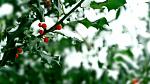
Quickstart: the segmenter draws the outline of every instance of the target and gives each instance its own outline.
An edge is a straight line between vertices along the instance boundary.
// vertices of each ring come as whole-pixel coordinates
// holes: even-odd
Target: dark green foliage
[[[3,41],[6,36],[8,31],[11,30],[12,27],[15,27],[15,23],[14,23],[18,17],[16,15],[17,12],[22,12],[21,7],[19,6],[22,6],[17,4],[18,2],[18,0],[1,0],[0,2],[0,6],[5,3],[7,3],[13,5],[14,9],[14,10],[11,16],[6,16],[6,15],[2,17],[0,17],[0,28],[1,26],[0,31],[0,42],[2,39]],[[6,28],[2,28],[4,27],[1,27],[5,25],[1,22],[4,22],[6,26]]]
[[[116,84],[118,82],[116,80],[108,75],[109,72],[106,70],[104,70],[103,73],[99,79],[98,77],[98,83],[96,84]]]
[[[98,63],[99,68],[102,68],[103,66],[103,62],[102,64],[99,60]]]
[[[48,51],[53,53],[58,52],[62,53],[63,52],[65,48],[69,48],[71,50],[74,46],[77,51],[82,51],[81,46],[82,48],[82,43],[84,42],[77,40],[76,40],[70,37],[71,38],[67,37],[69,38],[62,38],[61,40],[57,41],[53,41],[48,45],[52,47],[48,47]]]
[[[70,79],[70,83],[73,84],[80,84],[84,83],[89,84],[97,84],[98,82],[96,79],[96,72],[93,70],[88,70],[83,67],[82,62],[79,68],[73,68],[66,73],[68,74],[64,77],[67,79]]]
[[[134,68],[136,67],[122,56],[127,56],[130,60],[134,60],[134,55],[132,51],[132,47],[127,47],[127,49],[121,50],[119,49],[118,45],[112,45],[107,48],[107,64],[103,63],[100,61],[96,61],[97,65],[103,72],[101,76],[97,78],[97,72],[90,66],[94,65],[89,61],[90,69],[85,68],[83,63],[81,63],[80,67],[74,67],[64,73],[65,69],[66,69],[68,64],[65,63],[66,54],[62,53],[66,50],[64,49],[70,49],[68,50],[74,49],[78,52],[82,53],[83,49],[82,46],[85,45],[89,48],[88,51],[92,50],[93,44],[88,44],[85,37],[85,41],[81,41],[75,38],[70,37],[54,32],[55,28],[53,26],[50,30],[46,30],[46,34],[45,35],[49,37],[49,41],[46,45],[43,41],[42,35],[38,36],[31,35],[33,31],[30,26],[34,21],[39,20],[43,23],[45,21],[44,16],[49,16],[53,13],[55,18],[62,17],[59,22],[59,19],[54,26],[58,24],[62,24],[64,26],[70,26],[74,31],[77,24],[80,23],[84,25],[84,26],[88,28],[92,26],[96,28],[101,31],[106,29],[103,25],[109,25],[107,19],[104,17],[100,18],[93,22],[92,22],[83,16],[82,19],[74,21],[69,17],[71,13],[75,11],[80,6],[83,1],[79,1],[80,4],[78,4],[67,14],[59,14],[62,9],[58,9],[60,5],[64,5],[65,7],[69,7],[77,3],[77,0],[64,0],[64,3],[59,3],[59,0],[52,0],[51,8],[46,8],[42,6],[43,4],[42,0],[23,0],[25,1],[22,5],[17,4],[19,0],[0,0],[0,5],[1,5],[7,2],[14,6],[14,11],[10,17],[6,16],[0,18],[0,25],[6,25],[4,29],[0,29],[0,39],[2,42],[7,36],[7,41],[5,46],[1,50],[3,54],[2,60],[0,62],[0,84],[83,84],[121,84],[125,84],[130,81],[134,78],[142,78],[141,84],[148,84],[150,78],[148,76],[149,71],[150,67],[149,64],[150,60],[149,55],[145,49],[143,49],[143,59],[139,58],[137,63],[141,69]],[[100,9],[101,13],[105,9],[102,7],[107,7],[108,10],[117,10],[115,19],[119,19],[118,18],[121,12],[121,7],[127,2],[124,0],[107,0],[107,1],[99,3],[92,1],[90,5],[92,9]],[[119,72],[117,80],[110,76],[109,75],[109,70],[116,70],[115,66]],[[23,49],[23,54],[19,54],[19,58],[16,60],[15,55],[17,52],[17,48],[20,47]],[[99,47],[98,51],[94,55],[94,56],[106,46],[106,43],[104,39],[103,43],[103,47]],[[131,70],[139,75],[137,76],[131,73],[126,70]],[[63,21],[68,18],[69,23],[65,24],[64,25]],[[21,17],[19,17],[15,14],[18,12],[21,12]],[[12,29],[16,27],[16,31],[10,32],[11,28]],[[62,38],[57,39],[58,35],[62,35]],[[25,7],[26,11],[22,10],[21,7]],[[95,38],[100,34],[99,30]],[[17,42],[21,44],[16,46]],[[6,23],[2,23],[3,20]],[[15,40],[17,38],[20,40]],[[143,43],[144,45],[147,43]],[[116,55],[119,54],[119,56]],[[73,60],[76,61],[76,59]],[[60,54],[58,55],[55,54]],[[142,73],[147,73],[145,74]]]
[[[130,58],[133,59],[133,55],[134,56],[131,50],[131,48],[129,48],[125,50],[120,50],[117,52],[125,55],[126,55]]]
[[[104,25],[109,25],[105,17],[101,18],[93,22],[90,21],[86,18],[82,20],[69,22],[69,23],[65,25],[71,26],[69,27],[75,28],[76,24],[81,23],[87,28],[91,27],[92,26],[100,30],[104,30],[104,26],[103,28]],[[73,30],[74,30],[75,29],[73,29]]]
[[[104,17],[102,18],[101,18],[97,20],[94,22],[89,21],[87,18],[80,21],[78,21],[87,27],[87,28],[91,26],[92,26],[98,29],[103,29],[103,27],[106,23],[108,26],[108,23],[105,17]]]
[[[6,63],[6,62],[10,60],[14,62],[15,56],[17,52],[16,48],[17,49],[18,48],[14,45],[17,43],[14,39],[18,37],[19,39],[23,41],[24,36],[25,38],[24,31],[26,30],[31,27],[29,26],[32,24],[33,20],[29,20],[28,16],[24,16],[23,18],[22,16],[21,22],[17,30],[15,31],[17,32],[13,32],[11,33],[7,32],[7,40],[8,38],[6,46],[3,48],[5,49],[3,58],[2,59],[0,62],[0,66],[4,66]]]
[[[90,6],[95,9],[100,9],[105,6],[105,8],[106,6],[109,11],[113,9],[117,9],[121,6],[123,6],[126,2],[126,0],[107,0],[104,2],[102,2],[98,3],[94,1],[90,3],[92,4]]]
[[[118,19],[121,12],[121,8],[120,7],[117,11],[115,19]]]
[[[76,3],[76,0],[64,0],[65,2],[64,1],[65,7],[71,6]]]
[[[113,69],[113,64],[117,62],[125,63],[128,67],[130,69],[135,69],[133,65],[128,61],[127,62],[127,58],[126,60],[123,56],[116,56],[116,54],[120,54],[128,56],[132,61],[133,59],[133,54],[130,48],[126,49],[127,50],[122,50],[118,49],[118,45],[115,45],[111,46],[109,49],[108,47],[108,52],[107,59],[108,61],[109,59],[107,68],[112,69]],[[121,67],[123,67],[122,64]]]

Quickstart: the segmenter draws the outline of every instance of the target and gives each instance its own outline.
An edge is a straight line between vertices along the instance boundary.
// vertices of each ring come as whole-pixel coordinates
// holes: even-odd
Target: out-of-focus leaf
[[[104,71],[100,79],[99,83],[102,84],[107,84],[108,78],[108,71]]]
[[[121,11],[121,9],[120,7],[117,11],[115,19],[118,19]]]
[[[126,83],[126,81],[130,78],[128,76],[130,75],[127,75],[128,73],[126,69],[120,64],[119,67],[120,65],[120,70],[119,71],[121,72],[119,72],[117,84],[124,83],[122,82]]]
[[[4,32],[0,32],[0,41],[5,39],[7,34],[6,34],[5,30]]]
[[[92,26],[92,22],[90,21],[86,18],[84,19],[79,21],[77,21],[81,23],[88,28],[88,27]]]
[[[117,9],[121,6],[123,6],[126,2],[126,0],[106,0],[108,1],[98,3],[94,1],[92,2],[91,2],[90,6],[95,9],[100,9],[104,6],[107,7],[108,10]]]
[[[120,62],[125,63],[128,67],[130,69],[135,69],[133,65],[125,59],[123,57],[119,56],[119,57],[114,58],[115,62]]]
[[[46,21],[44,19],[44,12],[42,7],[40,5],[39,7],[36,5],[31,5],[33,11],[34,10],[35,11],[37,15],[36,14],[36,18],[37,18],[42,22]]]
[[[101,68],[103,67],[103,62],[102,64],[99,60],[98,63],[98,67]]]
[[[124,59],[123,58],[119,56],[119,57],[114,58],[114,61],[119,62],[124,62]]]
[[[76,0],[65,0],[64,4],[66,4],[65,7],[71,6],[76,3]]]
[[[82,43],[78,41],[77,41],[74,46],[76,47],[74,48],[78,51],[82,52]]]
[[[126,55],[130,58],[133,59],[133,55],[134,56],[130,48],[129,49],[123,50],[118,51],[118,53],[120,53]]]
[[[95,27],[98,29],[103,29],[104,24],[105,25],[109,25],[107,20],[104,16],[103,18],[101,18],[98,20],[94,22],[95,23],[91,25]]]
[[[74,21],[70,22],[64,25],[70,26],[68,27],[72,27],[71,28],[74,32],[76,25],[79,23],[77,21]]]
[[[131,63],[127,61],[125,62],[129,69],[135,69],[135,68],[132,63]]]
[[[118,49],[118,45],[113,45],[109,47],[107,51],[108,55],[107,53],[107,59],[108,63],[107,68],[110,69],[111,69],[114,62],[114,58],[116,53]]]
[[[73,46],[72,45],[72,39],[70,38],[64,38],[60,40],[59,45],[59,50],[62,51],[66,48],[69,47]]]

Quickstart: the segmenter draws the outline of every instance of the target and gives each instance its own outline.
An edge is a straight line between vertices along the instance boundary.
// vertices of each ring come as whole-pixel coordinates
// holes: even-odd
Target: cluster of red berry
[[[19,57],[19,53],[20,55],[23,51],[22,48],[17,48],[17,54],[16,52],[15,58],[18,58]]]
[[[43,23],[41,21],[38,25],[39,27],[43,27],[37,32],[41,35],[42,35],[46,32],[43,31],[45,31],[47,27],[46,23]],[[60,24],[59,24],[54,28],[57,30],[61,30],[62,29],[62,25]],[[49,39],[48,41],[48,37],[44,37],[43,40],[45,43],[48,43]]]
[[[43,29],[40,29],[39,32],[41,36],[42,34],[44,34],[44,31],[47,28],[47,25],[45,23],[41,23],[41,22],[38,25],[39,27],[42,27]],[[44,29],[44,30],[43,30]]]
[[[42,35],[46,32],[43,31],[45,31],[47,27],[46,23],[43,23],[41,22],[37,25],[42,28],[37,32],[41,35]],[[19,57],[19,53],[20,55],[23,51],[23,49],[21,48],[17,48],[17,52],[15,56],[15,58],[18,58]],[[62,25],[60,24],[59,24],[54,28],[57,30],[61,30],[62,29]],[[48,37],[44,36],[43,39],[44,42],[47,43],[48,43],[49,40]]]

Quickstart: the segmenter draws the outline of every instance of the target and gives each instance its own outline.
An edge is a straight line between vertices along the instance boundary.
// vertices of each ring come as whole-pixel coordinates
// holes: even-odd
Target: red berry
[[[44,30],[39,30],[40,35],[44,34]]]
[[[20,56],[17,54],[16,53],[15,58],[18,58]]]
[[[48,37],[45,37],[44,40],[45,43],[48,43],[49,39],[48,41]]]
[[[22,51],[22,48],[17,48],[18,52],[18,53],[22,53],[23,49]]]
[[[40,27],[42,27],[42,23],[41,22],[37,25]]]
[[[62,25],[60,24],[59,24],[55,27],[57,31],[58,30],[61,30],[62,29]]]
[[[48,28],[47,27],[47,26],[44,22],[42,25],[43,30],[44,29]]]
[[[132,82],[132,84],[138,84],[138,80],[137,79],[133,79]]]

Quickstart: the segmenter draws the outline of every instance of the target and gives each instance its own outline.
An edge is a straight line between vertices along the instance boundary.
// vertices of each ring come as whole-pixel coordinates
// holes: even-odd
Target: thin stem
[[[55,30],[55,26],[56,26],[61,23],[73,12],[82,4],[84,0],[81,0],[72,10],[68,13],[59,21],[53,26],[48,30],[45,30],[45,34],[49,32],[53,32]],[[43,33],[43,35],[39,35],[38,37],[40,37],[44,35]]]

